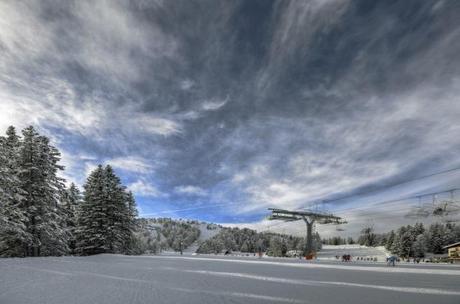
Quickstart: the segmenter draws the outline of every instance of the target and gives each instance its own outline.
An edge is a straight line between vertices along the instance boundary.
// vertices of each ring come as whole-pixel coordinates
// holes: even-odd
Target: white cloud
[[[20,83],[13,79],[5,79],[4,75],[0,75],[0,128],[4,130],[11,124],[21,128],[31,124],[38,126],[57,126],[75,134],[79,134],[98,139],[103,139],[105,133],[114,129],[118,129],[120,133],[130,137],[134,133],[167,136],[181,133],[182,127],[178,120],[182,118],[165,118],[155,113],[148,114],[140,112],[136,104],[129,104],[114,109],[110,104],[110,96],[99,95],[89,96],[83,100],[79,100],[75,91],[71,84],[64,80],[44,77],[29,85]],[[14,87],[21,86],[22,91],[10,88],[13,82]]]
[[[0,2],[0,43],[2,50],[0,61],[0,127],[3,129],[12,124],[20,128],[30,124],[37,126],[57,126],[72,132],[99,139],[106,131],[118,128],[128,136],[134,133],[143,131],[150,134],[166,136],[180,132],[180,125],[175,118],[165,118],[160,113],[145,114],[135,105],[137,101],[131,101],[129,106],[113,107],[113,98],[126,98],[126,85],[144,76],[145,64],[137,58],[144,56],[153,64],[157,62],[161,63],[164,58],[175,56],[177,44],[174,38],[164,33],[160,28],[144,22],[125,6],[125,2],[113,1],[79,1],[68,10],[72,17],[52,22],[43,19],[45,9],[40,2],[13,2]],[[69,65],[78,65],[95,75],[101,76],[113,86],[110,93],[95,90],[85,95],[78,94],[72,83],[61,78],[60,66],[65,67]],[[64,44],[72,47],[63,49]],[[131,55],[135,49],[137,56]],[[72,25],[66,22],[73,19]],[[50,61],[54,64],[42,64]]]
[[[25,84],[2,74],[0,77],[0,96],[1,100],[0,105],[0,127],[4,128],[8,125],[12,124],[21,127],[30,124],[39,125],[43,124],[52,125],[57,125],[63,128],[84,134],[88,134],[90,130],[96,130],[101,126],[104,115],[100,103],[94,103],[78,102],[75,96],[75,92],[72,86],[65,81],[52,78],[43,78],[38,80],[34,83]],[[12,84],[16,87],[20,86],[25,92],[17,92],[10,88]]]
[[[270,118],[263,122],[255,120],[235,130],[234,135],[229,137],[225,146],[235,150],[247,149],[247,143],[263,130],[276,126],[276,131],[265,140],[266,149],[260,152],[250,165],[230,174],[229,186],[233,192],[246,194],[248,203],[245,207],[232,210],[238,213],[260,211],[268,207],[291,208],[307,207],[309,203],[323,200],[335,194],[344,193],[369,185],[381,183],[385,184],[387,180],[412,168],[415,164],[423,162],[439,155],[445,155],[445,164],[460,163],[460,156],[451,153],[452,149],[460,145],[456,135],[460,129],[460,122],[457,117],[460,112],[460,102],[457,81],[453,81],[451,87],[440,90],[429,87],[422,87],[409,93],[362,100],[363,108],[346,116],[337,117],[332,121],[326,121],[321,118],[307,118],[303,121],[289,120],[278,117]],[[310,143],[307,148],[294,152],[285,153],[284,148],[300,140]],[[413,192],[425,192],[439,183],[435,181],[425,181],[419,185],[411,185]],[[285,160],[283,168],[277,167],[276,161],[281,157]],[[393,198],[403,195],[404,191],[397,194],[391,194]],[[370,200],[359,202],[365,206]],[[251,144],[259,145],[256,138]],[[266,144],[267,140],[276,144]],[[406,144],[409,139],[413,144]]]
[[[137,117],[133,118],[133,123],[138,125],[139,128],[147,132],[160,135],[167,136],[179,133],[181,132],[181,125],[177,122],[173,120],[154,116],[145,114],[138,114]]]
[[[158,190],[155,186],[143,180],[137,180],[137,181],[128,185],[128,189],[130,190],[137,195],[141,196],[150,197],[163,197],[167,196],[167,195]]]
[[[51,57],[56,65],[63,64],[69,61],[77,62],[85,68],[118,80],[120,85],[125,81],[132,81],[142,77],[143,67],[132,53],[133,50],[152,59],[160,59],[175,56],[177,44],[174,38],[166,34],[158,28],[143,22],[128,9],[122,1],[79,1],[68,10],[72,16],[74,23],[70,24],[64,22],[48,22],[42,19],[43,9],[40,2],[0,2],[0,40],[4,48],[0,63],[0,67],[5,67],[9,69],[15,65],[25,62],[29,64],[38,59]],[[63,39],[72,44],[72,48],[62,49],[58,43]]]
[[[280,18],[275,29],[271,40],[268,61],[265,67],[260,70],[258,80],[256,86],[262,94],[271,86],[278,76],[280,71],[286,64],[286,58],[293,56],[293,53],[303,49],[306,55],[309,51],[309,47],[319,31],[326,31],[334,25],[338,23],[345,12],[350,0],[315,0],[313,1],[290,1],[286,3],[280,3],[274,6],[275,12]]]
[[[86,170],[80,170],[81,162],[91,161],[88,156],[83,156],[75,155],[65,150],[61,149],[61,159],[59,164],[64,166],[64,171],[59,172],[60,176],[66,180],[66,185],[68,186],[72,183],[80,187],[84,184],[86,177],[84,174]]]
[[[195,84],[194,81],[193,81],[189,79],[185,79],[180,82],[180,88],[183,90],[187,90],[191,89],[194,85]]]
[[[225,105],[228,101],[229,99],[228,95],[225,99],[222,99],[216,98],[204,101],[201,106],[203,110],[208,111],[214,111],[219,109]]]
[[[175,191],[178,193],[187,195],[198,196],[206,196],[207,194],[207,192],[203,189],[202,188],[190,185],[186,185],[188,186],[181,186],[175,187]]]
[[[153,167],[152,165],[151,165],[145,160],[141,158],[133,157],[121,157],[112,159],[106,161],[106,164],[110,164],[112,167],[120,169],[127,171],[146,174],[147,173],[152,173]]]
[[[54,53],[55,50],[53,40],[53,29],[43,24],[39,18],[40,8],[38,3],[14,2],[2,1],[0,4],[0,42],[2,42],[2,55],[0,59],[0,67],[4,70],[10,68],[10,64],[14,62],[18,64],[39,58],[46,52],[50,52]]]

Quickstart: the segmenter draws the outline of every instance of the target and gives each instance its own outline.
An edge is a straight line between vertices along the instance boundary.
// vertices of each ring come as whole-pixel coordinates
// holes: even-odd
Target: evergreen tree
[[[395,254],[399,254],[401,252],[402,244],[401,239],[402,235],[406,232],[406,228],[407,227],[403,226],[399,228],[396,233],[395,236],[394,240],[390,249],[391,252]]]
[[[110,165],[103,168],[100,164],[89,176],[85,185],[84,200],[79,211],[77,234],[77,249],[79,253],[84,254],[109,253],[129,253],[130,246],[134,246],[133,240],[135,227],[135,219],[136,215],[135,206],[135,202],[132,194],[127,193],[118,176],[116,176]]]
[[[398,247],[398,249],[397,254],[401,256],[402,257],[406,257],[406,258],[410,257],[412,252],[411,252],[413,241],[413,237],[410,229],[406,229],[406,231],[399,236]]]
[[[315,251],[318,251],[322,249],[322,245],[321,238],[318,232],[315,232],[313,235],[313,247]],[[288,251],[289,249],[290,248],[295,248],[295,246],[288,246]],[[345,243],[345,239],[343,239],[344,241]]]
[[[386,249],[391,251],[393,247],[393,244],[395,241],[396,236],[394,230],[390,230],[392,231],[388,234],[386,245],[385,243],[385,247]]]
[[[130,190],[126,195],[126,200],[127,212],[124,223],[123,228],[124,233],[126,235],[123,252],[131,254],[140,254],[142,250],[139,248],[140,244],[139,243],[140,241],[136,235],[137,227],[138,229],[137,219],[138,213],[133,193]]]
[[[427,250],[427,239],[425,234],[419,234],[416,238],[415,242],[413,244],[413,249],[412,247],[413,255],[416,258],[424,258]]]
[[[27,217],[26,230],[31,236],[31,242],[25,245],[25,256],[54,255],[61,255],[66,253],[68,249],[67,244],[67,234],[61,225],[63,214],[59,204],[60,195],[64,187],[62,179],[57,176],[58,171],[64,168],[58,164],[60,158],[60,154],[58,150],[49,144],[49,139],[38,134],[32,126],[22,130],[23,138],[19,153],[19,180],[20,188],[24,193],[19,205]]]
[[[23,193],[19,187],[18,168],[18,164],[20,144],[20,137],[17,135],[14,127],[10,126],[6,133],[8,137],[0,137],[0,256],[24,256],[24,245],[31,242],[31,236],[26,230],[26,225],[27,219],[24,212],[19,205]]]
[[[460,241],[460,227],[450,223],[446,224],[446,235],[444,239],[444,245],[446,245],[458,242]]]
[[[103,192],[104,188],[103,179],[103,169],[100,164],[95,170],[90,173],[84,186],[85,191],[83,201],[80,206],[78,214],[76,234],[76,238],[77,242],[76,247],[77,251],[81,254],[93,254],[105,252],[107,250],[106,245],[106,228],[107,224],[106,211],[104,204],[104,199]]]
[[[108,221],[107,230],[107,244],[109,252],[120,252],[124,247],[125,243],[131,236],[129,223],[129,213],[127,201],[127,195],[125,191],[125,187],[122,185],[118,176],[116,176],[111,166],[109,165],[105,167],[103,175],[105,187],[104,196],[105,201],[104,202]]]
[[[443,253],[444,251],[443,246],[447,245],[446,244],[445,240],[446,236],[446,230],[444,226],[440,223],[436,223],[431,225],[428,231],[428,251],[437,254]]]
[[[414,235],[417,236],[424,233],[425,231],[425,229],[423,223],[416,223],[413,229]]]
[[[364,227],[366,228],[362,229],[360,237],[358,238],[358,242],[360,245],[371,246],[376,246],[377,244],[377,237],[375,233],[373,231],[375,230],[371,227]]]
[[[286,255],[287,249],[286,243],[284,241],[281,237],[274,237],[270,239],[270,246],[268,250],[268,254],[272,256],[278,257],[282,257]]]
[[[69,235],[68,244],[70,252],[74,254],[76,247],[76,238],[75,233],[77,226],[77,211],[82,201],[82,197],[80,192],[77,186],[73,183],[71,183],[70,187],[64,191],[62,201],[62,208],[64,212],[65,216],[65,222],[64,224],[67,229]]]

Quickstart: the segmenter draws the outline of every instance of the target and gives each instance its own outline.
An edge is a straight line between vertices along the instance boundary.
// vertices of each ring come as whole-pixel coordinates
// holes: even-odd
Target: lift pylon
[[[346,221],[340,217],[330,214],[325,214],[316,212],[302,211],[294,211],[272,208],[268,208],[272,213],[268,219],[271,220],[282,220],[288,222],[302,220],[305,222],[307,231],[306,236],[306,245],[304,251],[304,256],[311,256],[313,253],[313,236],[312,238],[313,225],[315,222],[319,224],[346,224]]]

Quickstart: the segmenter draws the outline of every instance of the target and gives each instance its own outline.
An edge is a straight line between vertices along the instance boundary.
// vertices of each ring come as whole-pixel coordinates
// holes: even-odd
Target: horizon
[[[329,0],[304,2],[249,1],[151,2],[84,2],[54,4],[50,2],[1,2],[0,8],[0,129],[4,133],[10,124],[19,129],[32,124],[61,151],[65,179],[82,187],[89,172],[99,164],[110,164],[135,196],[140,217],[164,217],[191,219],[219,224],[304,235],[304,223],[278,225],[265,220],[269,208],[308,209],[336,214],[349,222],[341,232],[333,226],[317,226],[322,237],[357,235],[365,226],[373,226],[377,232],[386,232],[401,225],[436,222],[436,217],[414,219],[405,217],[413,208],[458,198],[460,181],[460,67],[460,35],[459,6],[452,2],[435,1],[413,4],[405,1],[389,5],[356,1]],[[438,196],[427,195],[418,200],[416,196],[438,192]],[[459,221],[459,214],[449,217]]]

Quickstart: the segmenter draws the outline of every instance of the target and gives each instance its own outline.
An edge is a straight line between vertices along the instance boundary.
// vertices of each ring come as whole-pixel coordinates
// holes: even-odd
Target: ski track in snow
[[[249,293],[231,292],[222,292],[207,290],[200,290],[180,288],[170,288],[173,290],[185,292],[190,293],[203,293],[212,295],[223,296],[227,296],[247,298],[258,299],[278,302],[278,303],[282,302],[291,303],[308,303],[304,300],[301,300],[289,299],[271,296],[261,295]]]
[[[329,281],[301,280],[290,279],[255,275],[244,273],[221,272],[198,270],[179,270],[185,272],[225,277],[232,277],[249,279],[272,282],[290,284],[310,286],[332,285],[337,286],[345,286],[386,290],[404,292],[422,294],[445,295],[460,295],[460,291],[455,291],[438,289],[428,288],[401,287],[397,286],[387,286],[367,284],[349,283],[345,282]]]
[[[260,299],[260,300],[273,301],[279,303],[306,303],[305,301],[301,301],[294,299],[276,297],[256,294],[249,293],[231,292],[225,292],[208,290],[198,289],[191,289],[172,287],[165,287],[158,284],[158,281],[137,279],[103,274],[84,271],[79,271],[65,272],[57,271],[34,267],[18,265],[14,267],[53,274],[67,276],[73,276],[77,275],[86,276],[91,276],[106,279],[112,280],[129,282],[140,283],[151,285],[155,284],[155,288],[161,287],[163,289],[187,293],[192,293],[205,294],[219,296],[226,296],[243,298]],[[163,267],[163,269],[176,270],[178,269],[167,267]],[[151,289],[154,286],[150,286]]]
[[[272,265],[288,267],[309,268],[314,268],[337,269],[359,271],[381,272],[390,273],[401,273],[424,274],[449,275],[456,276],[460,276],[460,270],[440,269],[425,269],[427,268],[420,269],[414,268],[382,267],[356,266],[340,265],[319,264],[315,263],[304,263],[306,264],[287,262],[266,261],[256,260],[244,260],[228,259],[214,258],[192,257],[160,256],[141,256],[141,258],[173,259],[192,260],[211,261],[215,262],[234,263],[256,264],[265,265]]]

